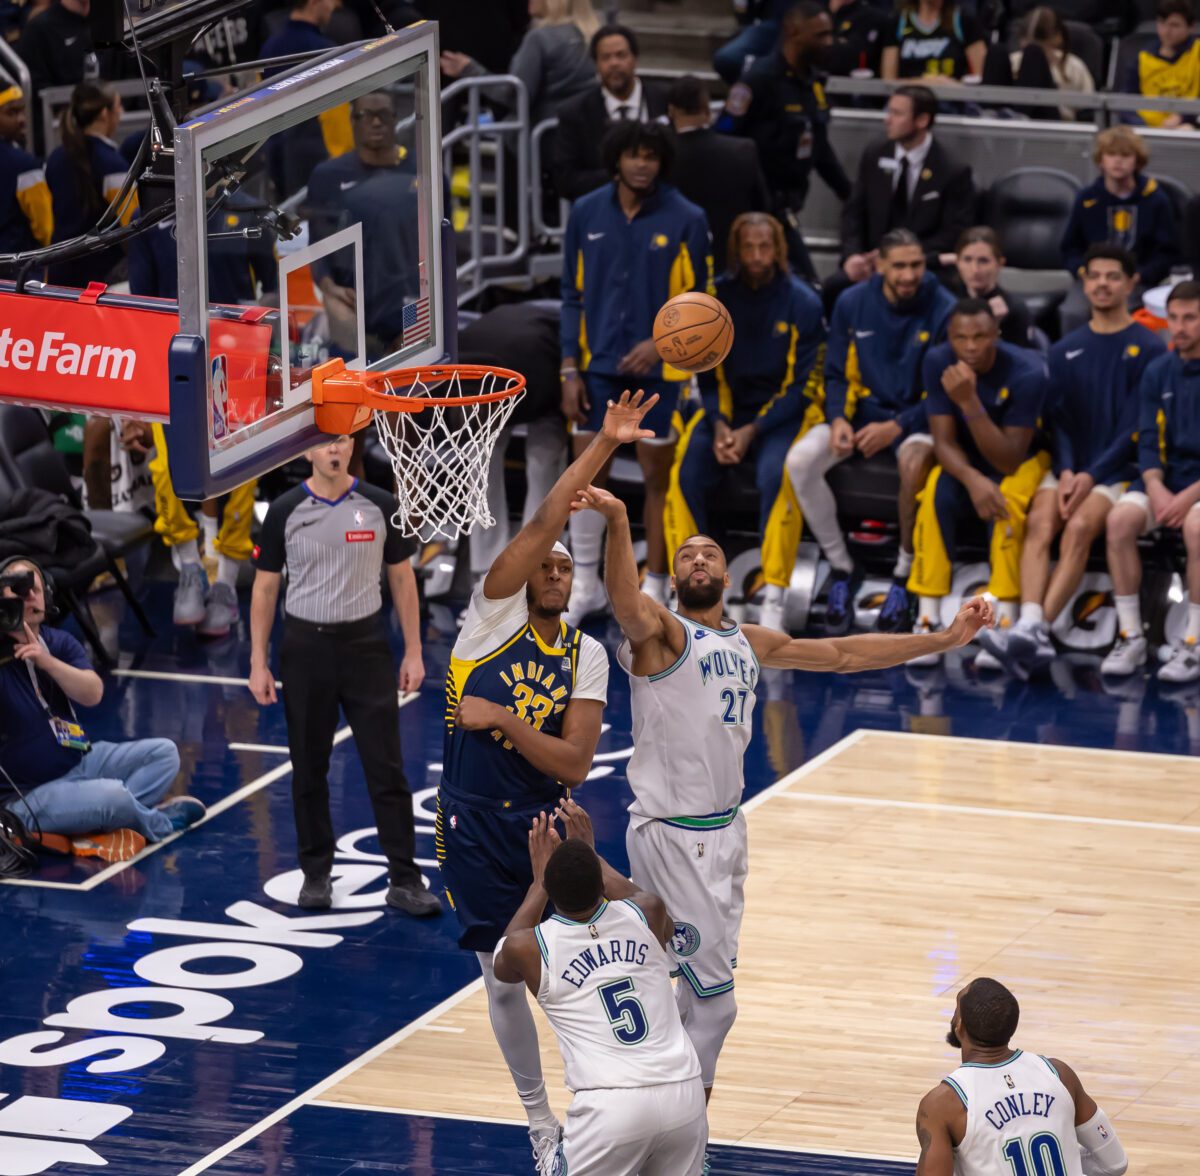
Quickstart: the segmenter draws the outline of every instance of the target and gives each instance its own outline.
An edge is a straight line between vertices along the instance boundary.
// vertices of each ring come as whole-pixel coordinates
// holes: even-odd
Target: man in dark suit
[[[688,76],[674,82],[668,94],[668,115],[676,135],[676,153],[671,180],[686,197],[706,212],[711,232],[715,275],[725,272],[729,231],[735,219],[746,211],[767,211],[770,207],[770,198],[760,164],[757,146],[753,140],[722,135],[711,130],[710,96],[706,83],[699,78]]]
[[[591,39],[590,52],[596,67],[599,85],[564,104],[560,110],[553,154],[553,183],[559,196],[573,200],[611,182],[612,178],[603,165],[601,146],[610,125],[623,119],[650,123],[665,118],[667,102],[665,90],[649,80],[644,81],[637,76],[638,41],[632,30],[620,25],[610,24],[601,27]]]
[[[885,109],[886,140],[864,151],[851,195],[844,209],[842,223],[842,286],[867,279],[874,273],[878,242],[886,232],[899,228],[909,229],[918,237],[926,254],[928,268],[936,273],[942,255],[953,255],[959,236],[974,223],[976,196],[970,167],[951,156],[932,135],[938,101],[930,88],[919,85],[903,85],[894,90]]]

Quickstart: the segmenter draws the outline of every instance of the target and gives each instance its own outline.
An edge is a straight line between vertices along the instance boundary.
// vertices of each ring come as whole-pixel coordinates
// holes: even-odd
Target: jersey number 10
[[[1060,1143],[1056,1136],[1048,1132],[1042,1132],[1032,1137],[1028,1143],[1028,1153],[1026,1153],[1024,1140],[1017,1138],[1011,1139],[1004,1144],[1002,1151],[1010,1166],[1014,1176],[1067,1176]]]

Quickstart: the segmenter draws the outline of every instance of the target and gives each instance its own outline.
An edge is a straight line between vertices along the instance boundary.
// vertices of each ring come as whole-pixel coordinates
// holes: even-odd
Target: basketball
[[[734,333],[732,321],[725,307],[715,298],[700,292],[688,292],[672,298],[661,307],[654,321],[653,336],[657,351],[666,363],[690,373],[711,370],[724,360],[732,345]]]

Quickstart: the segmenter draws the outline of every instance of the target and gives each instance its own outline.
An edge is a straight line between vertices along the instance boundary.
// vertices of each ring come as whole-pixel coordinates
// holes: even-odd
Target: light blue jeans
[[[177,746],[168,739],[144,739],[121,743],[95,742],[77,766],[63,776],[27,791],[25,802],[19,799],[9,806],[13,813],[30,828],[69,836],[127,828],[135,830],[154,843],[173,832],[169,816],[151,807],[163,797],[179,772],[180,760]]]

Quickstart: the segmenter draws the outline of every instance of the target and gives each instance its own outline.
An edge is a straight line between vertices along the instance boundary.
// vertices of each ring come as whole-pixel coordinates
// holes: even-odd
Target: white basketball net
[[[471,532],[478,524],[488,528],[496,523],[487,500],[489,467],[495,445],[523,392],[488,402],[464,405],[442,403],[443,398],[487,394],[513,387],[517,381],[489,372],[464,392],[458,372],[451,373],[445,380],[430,386],[419,380],[396,389],[388,380],[383,392],[428,400],[428,407],[418,412],[375,411],[374,419],[381,443],[389,454],[395,477],[398,507],[393,520],[403,533],[427,541],[437,536],[453,539]]]

